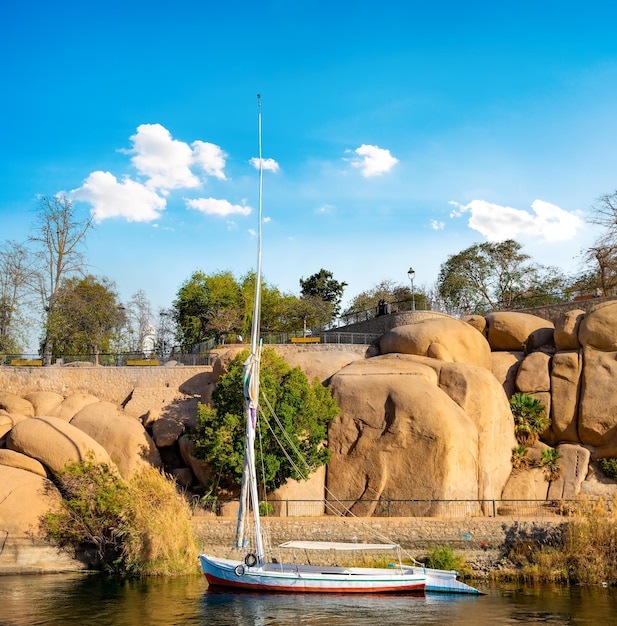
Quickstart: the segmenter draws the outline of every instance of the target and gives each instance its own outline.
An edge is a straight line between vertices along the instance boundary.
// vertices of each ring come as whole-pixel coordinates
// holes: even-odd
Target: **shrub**
[[[521,469],[525,468],[529,466],[528,452],[528,448],[521,444],[520,444],[512,449],[512,455],[511,460],[512,464],[515,469]]]
[[[617,481],[617,459],[613,458],[603,458],[598,461],[599,466],[602,471],[607,477]]]
[[[540,400],[524,393],[515,393],[510,400],[510,405],[511,411],[514,417],[515,427],[515,434],[519,443],[528,446],[533,446],[538,440],[542,432],[551,425],[550,419],[546,416],[545,407]]]
[[[549,483],[560,477],[562,470],[559,460],[563,457],[558,450],[550,448],[543,451],[541,455],[541,464],[544,469],[545,478]]]
[[[431,549],[425,560],[426,566],[430,568],[446,570],[450,571],[453,570],[458,571],[462,570],[465,564],[464,557],[456,555],[452,548],[445,546],[439,546]]]
[[[86,460],[68,465],[57,478],[63,497],[60,511],[47,514],[42,520],[42,527],[49,540],[64,548],[76,550],[83,546],[95,548],[96,559],[91,565],[116,575],[174,575],[196,570],[197,544],[191,528],[189,507],[176,489],[175,483],[158,470],[148,465],[126,483],[112,466],[94,463],[90,456]]]

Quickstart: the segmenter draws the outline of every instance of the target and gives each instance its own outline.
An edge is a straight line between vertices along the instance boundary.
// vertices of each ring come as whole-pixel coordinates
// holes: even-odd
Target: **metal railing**
[[[382,500],[341,501],[311,500],[270,500],[265,508],[271,517],[315,517],[327,515],[370,517],[407,517],[453,519],[460,519],[476,517],[554,518],[568,516],[576,507],[579,501],[573,500],[548,501],[544,500],[411,500],[386,499]],[[197,498],[192,502],[194,515],[206,513],[212,515],[224,517],[233,517],[237,515],[239,500],[210,500],[204,501]]]

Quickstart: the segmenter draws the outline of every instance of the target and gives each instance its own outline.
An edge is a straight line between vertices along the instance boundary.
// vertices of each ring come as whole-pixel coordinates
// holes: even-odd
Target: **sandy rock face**
[[[0,465],[0,528],[13,535],[21,536],[29,534],[40,537],[39,526],[39,518],[43,515],[58,508],[61,498],[59,491],[50,480],[27,470]]]
[[[516,377],[521,363],[526,355],[521,351],[500,351],[498,352],[492,352],[491,356],[492,362],[491,371],[504,390],[508,399],[517,392],[516,383]]]
[[[518,369],[516,380],[516,386],[519,392],[531,394],[538,392],[546,392],[550,391],[550,367],[551,359],[550,355],[540,352],[533,352],[525,357]]]
[[[82,393],[75,393],[65,398],[59,406],[53,411],[52,416],[56,417],[68,422],[83,408],[87,405],[100,402],[98,398],[90,394]]]
[[[145,430],[140,421],[122,412],[116,405],[106,402],[98,402],[86,406],[73,417],[70,424],[86,434],[101,445],[115,462],[122,476],[126,478],[146,464],[161,466],[161,457],[151,438]]]
[[[580,346],[578,335],[580,324],[585,315],[585,311],[578,309],[565,312],[556,323],[554,333],[555,347],[557,351],[579,350]]]
[[[584,444],[603,448],[605,456],[617,456],[617,388],[615,384],[617,377],[617,352],[604,352],[588,346],[584,349],[583,358],[582,382],[581,397],[579,402],[578,429],[580,441]]]
[[[60,405],[64,400],[64,398],[61,394],[49,391],[35,391],[24,396],[24,399],[31,403],[34,409],[34,415],[39,416],[44,416],[53,415]]]
[[[599,350],[613,352],[617,351],[617,302],[607,302],[599,305],[590,313],[584,317],[580,323],[578,337],[581,345],[585,347],[589,346]]]
[[[555,354],[552,360],[551,379],[551,427],[550,442],[579,442],[578,427],[578,401],[582,367],[582,360],[579,351],[563,351]]]
[[[12,429],[14,425],[25,419],[29,419],[26,416],[17,414],[10,414],[0,408],[0,437],[2,437],[8,433]]]
[[[28,456],[13,450],[5,449],[0,449],[0,465],[26,470],[43,477],[47,478],[47,472],[44,466],[38,461]]]
[[[380,350],[382,354],[397,353],[431,357],[442,361],[464,363],[490,369],[491,365],[490,347],[482,334],[469,324],[455,318],[443,317],[444,318],[426,319],[409,325],[397,327],[383,335],[380,340]]]
[[[450,397],[429,380],[436,375],[427,367],[417,363],[405,368],[406,359],[400,359],[396,362],[377,357],[368,361],[353,363],[336,374],[332,380],[332,388],[342,410],[341,416],[329,427],[329,446],[332,452],[328,473],[328,488],[338,499],[373,501],[383,499],[478,499],[478,431],[474,423]],[[358,513],[371,514],[376,502],[367,502]]]
[[[94,462],[105,463],[113,467],[113,462],[104,448],[84,432],[61,419],[53,417],[31,417],[20,422],[7,434],[6,447],[31,457],[39,461],[44,465],[54,474],[60,473],[68,463],[84,460],[88,454],[93,455]]]
[[[560,463],[562,470],[561,476],[556,480],[551,482],[549,487],[548,496],[549,500],[566,500],[573,499],[577,496],[581,489],[582,484],[587,475],[590,459],[590,451],[580,446],[565,443],[557,446],[557,449],[561,455]]]
[[[18,414],[27,417],[32,417],[34,414],[34,408],[30,402],[13,393],[0,391],[0,408],[10,414]]]
[[[554,326],[551,322],[530,314],[513,312],[497,312],[489,314],[486,318],[488,328],[487,337],[492,351],[520,351],[531,352],[543,346],[551,346],[553,342]]]

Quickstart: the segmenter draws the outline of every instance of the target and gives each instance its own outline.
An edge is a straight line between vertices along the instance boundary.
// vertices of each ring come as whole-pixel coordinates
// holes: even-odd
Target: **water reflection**
[[[497,586],[488,587],[484,596],[453,596],[445,595],[405,596],[305,595],[234,593],[209,590],[203,578],[198,576],[179,579],[151,579],[140,581],[113,581],[100,576],[75,575],[9,576],[0,577],[0,625],[5,626],[48,626],[78,624],[132,626],[184,625],[233,626],[294,626],[308,624],[317,626],[384,625],[396,623],[435,625],[453,624],[465,626],[504,625],[617,625],[617,593],[614,589],[588,588]]]

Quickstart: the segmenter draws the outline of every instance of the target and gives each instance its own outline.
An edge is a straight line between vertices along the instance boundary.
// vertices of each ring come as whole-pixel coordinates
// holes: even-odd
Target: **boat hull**
[[[426,577],[409,569],[350,568],[282,565],[270,563],[248,568],[243,562],[200,555],[201,566],[209,584],[215,586],[256,591],[306,593],[407,593],[423,594],[425,587]]]

